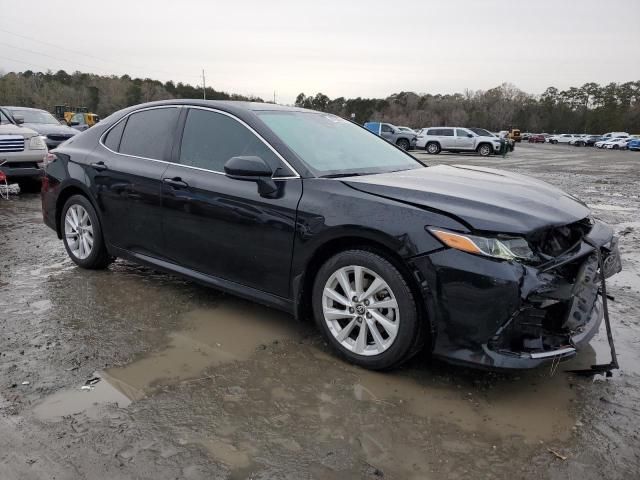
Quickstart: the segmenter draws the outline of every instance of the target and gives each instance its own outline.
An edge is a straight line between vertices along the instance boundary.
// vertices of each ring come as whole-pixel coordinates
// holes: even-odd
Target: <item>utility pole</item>
[[[203,94],[203,100],[206,100],[206,91],[205,76],[205,72],[203,68],[202,71],[202,76]]]
[[[276,102],[276,92],[274,89],[273,100],[274,105]]]

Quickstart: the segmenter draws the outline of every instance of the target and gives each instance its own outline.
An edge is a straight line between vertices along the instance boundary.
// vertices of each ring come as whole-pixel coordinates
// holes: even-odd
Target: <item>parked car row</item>
[[[594,146],[597,148],[620,150],[640,150],[640,135],[630,135],[626,132],[609,132],[603,135],[587,134],[563,134],[553,135],[545,133],[535,134],[529,133],[523,134],[523,138],[526,138],[529,143],[543,143],[547,142],[553,144],[566,144],[574,146]]]

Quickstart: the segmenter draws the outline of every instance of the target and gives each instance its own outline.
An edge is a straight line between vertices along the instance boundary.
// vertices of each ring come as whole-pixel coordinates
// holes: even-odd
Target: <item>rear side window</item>
[[[196,109],[190,109],[185,123],[180,152],[180,163],[186,165],[224,173],[224,165],[231,158],[235,156],[257,156],[266,161],[274,171],[282,165],[275,154],[254,134],[243,125],[229,116],[211,111]],[[280,176],[291,173],[280,170]]]
[[[158,160],[168,160],[170,142],[176,125],[178,114],[178,108],[163,108],[143,111],[130,115],[126,123],[120,144],[119,153]]]
[[[120,142],[125,125],[127,120],[125,119],[119,123],[109,131],[104,141],[104,145],[109,149],[117,152],[119,148]]]

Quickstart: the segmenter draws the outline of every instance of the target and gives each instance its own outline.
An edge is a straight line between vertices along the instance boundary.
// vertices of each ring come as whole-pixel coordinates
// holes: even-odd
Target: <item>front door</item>
[[[284,297],[289,297],[289,279],[297,206],[302,193],[302,182],[259,137],[233,117],[222,112],[190,107],[185,120],[181,143],[173,164],[163,173],[163,229],[166,255],[174,262],[199,272]],[[282,180],[277,180],[278,193],[262,197],[255,182],[231,179],[224,174],[224,163],[234,156],[259,156],[269,164]]]
[[[464,129],[456,128],[456,148],[460,150],[474,150],[475,139],[473,135],[468,131]]]
[[[381,124],[381,136],[388,141],[392,143],[394,143],[394,133],[393,128],[389,125],[385,124]]]

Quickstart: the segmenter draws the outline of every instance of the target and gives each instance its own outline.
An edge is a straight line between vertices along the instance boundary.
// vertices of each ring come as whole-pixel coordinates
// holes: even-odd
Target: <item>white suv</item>
[[[565,143],[569,143],[573,140],[579,138],[579,135],[569,134],[561,134],[559,135],[555,135],[548,138],[548,142],[552,144]]]
[[[462,151],[474,151],[483,156],[488,156],[494,153],[500,153],[501,141],[498,137],[484,136],[479,135],[466,128],[456,127],[431,127],[421,129],[418,133],[416,148],[421,148],[426,150],[430,154],[437,154],[443,151],[457,152]]]

